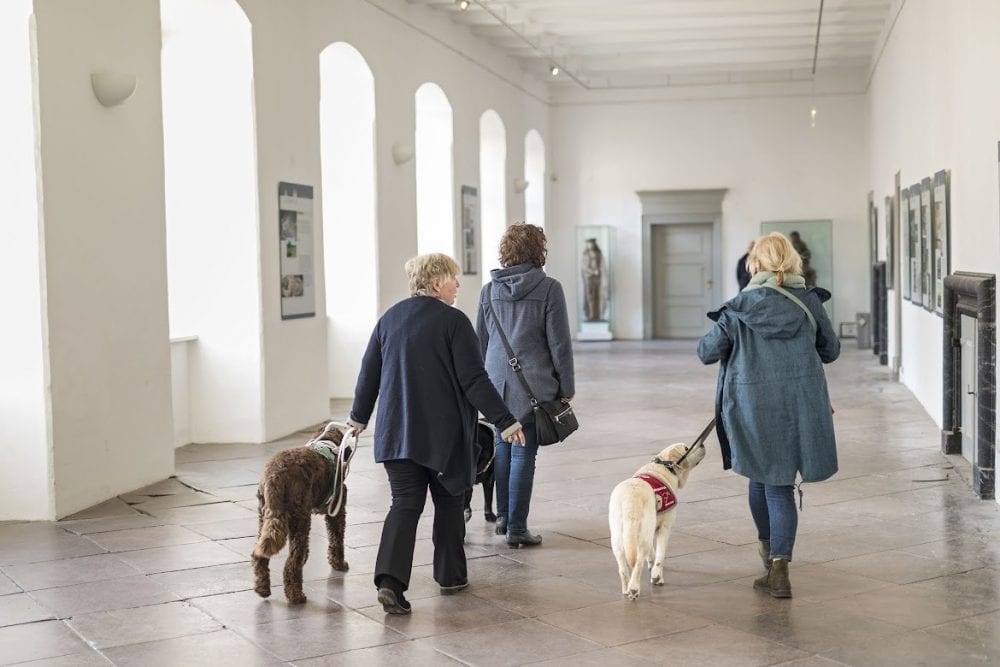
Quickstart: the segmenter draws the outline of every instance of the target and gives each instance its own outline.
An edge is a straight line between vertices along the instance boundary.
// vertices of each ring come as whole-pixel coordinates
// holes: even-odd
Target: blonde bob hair
[[[761,271],[775,273],[775,279],[778,285],[784,284],[786,275],[802,275],[802,259],[786,236],[778,232],[773,232],[756,240],[750,252],[747,261],[747,267],[751,274],[755,274]]]
[[[456,261],[447,255],[440,253],[432,253],[414,257],[407,261],[404,266],[408,279],[409,288],[411,296],[430,296],[435,297],[439,294],[434,283],[458,277],[461,272],[460,267]]]

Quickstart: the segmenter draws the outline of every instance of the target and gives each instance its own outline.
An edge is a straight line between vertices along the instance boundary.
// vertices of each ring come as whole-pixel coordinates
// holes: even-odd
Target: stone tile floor
[[[254,596],[248,559],[256,529],[254,486],[268,455],[306,441],[305,431],[265,445],[194,444],[177,450],[177,477],[116,498],[57,523],[0,524],[0,663],[47,665],[411,664],[680,665],[1000,665],[1000,505],[973,497],[964,460],[939,454],[939,432],[918,401],[866,352],[850,349],[828,371],[836,412],[841,472],[830,482],[807,485],[792,573],[793,600],[774,600],[751,589],[761,569],[742,479],[722,470],[714,436],[707,456],[683,492],[663,586],[652,588],[646,579],[639,602],[623,601],[609,541],[605,506],[611,488],[668,443],[691,440],[711,417],[716,368],[699,365],[690,342],[583,344],[578,349],[578,407],[584,427],[569,442],[540,452],[530,524],[546,541],[537,549],[508,550],[483,520],[478,490],[467,538],[471,587],[459,595],[442,597],[431,577],[430,521],[421,521],[411,590],[412,616],[387,617],[376,602],[370,575],[389,494],[383,471],[372,462],[368,433],[351,472],[346,542],[350,573],[330,572],[325,561],[325,533],[319,520],[314,523],[305,606],[289,607],[278,585],[269,601]],[[349,404],[335,400],[331,414],[342,419]],[[272,565],[272,577],[279,584],[282,555]]]

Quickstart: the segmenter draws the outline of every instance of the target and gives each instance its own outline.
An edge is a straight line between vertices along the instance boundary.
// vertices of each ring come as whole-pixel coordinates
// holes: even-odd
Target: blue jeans
[[[794,486],[776,486],[768,485],[750,480],[749,485],[749,503],[753,519],[758,531],[758,538],[763,541],[769,541],[771,558],[791,560],[797,528],[798,518],[794,500]]]
[[[527,532],[527,521],[530,505],[538,446],[534,420],[521,421],[526,440],[525,447],[504,442],[498,435],[496,444],[495,461],[495,474],[497,497],[497,515],[506,517],[508,534]]]

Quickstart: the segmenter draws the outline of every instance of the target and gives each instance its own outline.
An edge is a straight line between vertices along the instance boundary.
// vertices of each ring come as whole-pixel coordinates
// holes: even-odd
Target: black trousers
[[[409,586],[418,521],[425,505],[428,489],[434,504],[433,530],[432,535],[434,547],[433,565],[434,579],[441,586],[452,586],[467,580],[467,566],[464,548],[465,529],[464,512],[464,494],[454,496],[449,494],[437,479],[437,473],[409,460],[392,460],[384,463],[391,490],[392,502],[384,523],[375,568],[374,581],[377,588],[382,576],[389,575],[401,582],[405,591]]]

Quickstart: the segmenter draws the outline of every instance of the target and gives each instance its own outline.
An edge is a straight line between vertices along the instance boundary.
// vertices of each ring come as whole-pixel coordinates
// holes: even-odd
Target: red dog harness
[[[646,482],[652,489],[656,497],[656,513],[666,512],[678,504],[674,493],[660,480],[654,476],[647,474],[638,474],[633,477]]]

